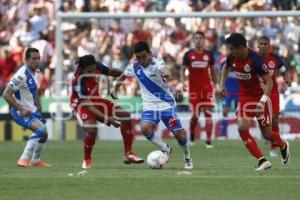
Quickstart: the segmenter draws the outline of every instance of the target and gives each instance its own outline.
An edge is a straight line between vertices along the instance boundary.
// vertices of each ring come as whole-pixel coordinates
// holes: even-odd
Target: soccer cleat
[[[189,146],[194,146],[195,144],[195,142],[191,141],[189,141]]]
[[[51,167],[51,165],[41,160],[35,163],[31,163],[31,166],[34,167]]]
[[[184,169],[190,170],[188,169],[193,169],[193,165],[191,157],[190,159],[185,159],[184,162]]]
[[[277,150],[270,150],[269,153],[270,157],[277,157],[278,155],[276,151]]]
[[[82,164],[82,169],[90,169],[92,166],[92,161],[90,160],[84,160]]]
[[[209,149],[213,148],[214,147],[211,143],[211,141],[206,141],[206,148]]]
[[[144,159],[140,157],[139,157],[133,152],[130,152],[126,153],[126,154],[124,158],[124,164],[129,164],[133,163],[137,164],[145,162],[144,161]]]
[[[167,144],[167,150],[162,150],[162,152],[168,156],[170,156],[170,155],[172,152],[172,148],[170,147],[171,146]]]
[[[17,162],[17,166],[20,167],[30,167],[30,161],[27,159],[19,159]]]
[[[289,144],[286,140],[285,143],[285,147],[282,149],[280,149],[282,158],[282,163],[285,167],[288,163],[290,158]]]
[[[265,158],[261,158],[263,159],[260,159],[255,169],[256,171],[260,171],[270,169],[271,167],[271,163],[267,160]]]

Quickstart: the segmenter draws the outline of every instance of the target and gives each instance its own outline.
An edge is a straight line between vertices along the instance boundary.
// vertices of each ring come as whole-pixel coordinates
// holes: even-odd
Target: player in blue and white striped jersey
[[[8,102],[11,107],[11,113],[14,121],[18,124],[24,128],[32,130],[33,134],[29,138],[23,153],[17,163],[17,166],[24,167],[34,166],[43,167],[49,167],[50,165],[44,161],[40,160],[41,155],[43,151],[45,143],[47,140],[47,132],[46,127],[42,119],[41,112],[40,114],[41,109],[38,92],[37,72],[40,64],[40,54],[38,49],[32,48],[28,48],[25,52],[25,60],[26,64],[19,69],[16,73],[11,79],[6,88],[3,94],[4,99]]]
[[[193,167],[188,145],[186,133],[182,126],[180,121],[176,114],[176,105],[175,100],[170,90],[167,85],[168,69],[163,60],[158,58],[152,57],[150,49],[146,42],[141,41],[134,45],[134,53],[137,59],[137,60],[128,66],[121,77],[116,82],[112,95],[113,98],[117,98],[116,91],[120,84],[120,80],[127,76],[135,77],[138,80],[141,90],[143,102],[143,111],[141,119],[141,125],[142,131],[146,138],[154,144],[161,148],[166,154],[170,154],[170,146],[163,142],[161,138],[155,136],[155,128],[161,119],[168,129],[173,133],[179,144],[182,148],[184,153],[184,169],[192,169]]]

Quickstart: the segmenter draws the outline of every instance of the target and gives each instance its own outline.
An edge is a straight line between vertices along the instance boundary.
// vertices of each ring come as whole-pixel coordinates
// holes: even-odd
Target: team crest
[[[208,55],[204,55],[203,58],[203,60],[208,61],[209,58]]]
[[[191,56],[191,59],[195,59],[195,56]]]
[[[244,71],[246,72],[250,72],[251,70],[251,68],[247,63],[244,67]]]
[[[86,115],[85,113],[81,115],[81,118],[84,119],[82,120],[87,119],[87,113]]]
[[[275,63],[272,61],[271,60],[268,64],[269,68],[273,69],[275,67]]]

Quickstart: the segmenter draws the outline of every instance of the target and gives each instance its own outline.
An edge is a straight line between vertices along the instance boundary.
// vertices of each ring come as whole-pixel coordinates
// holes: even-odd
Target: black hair
[[[143,41],[141,41],[137,42],[134,46],[134,53],[139,53],[145,50],[147,51],[145,52],[150,52],[150,48],[147,42]]]
[[[193,34],[193,38],[197,35],[201,35],[204,39],[205,37],[205,36],[204,32],[200,31],[198,31]]]
[[[243,46],[241,47],[247,47],[247,42],[245,38],[242,34],[238,33],[231,33],[229,37],[225,40],[227,44],[229,44],[236,48]]]
[[[270,42],[270,38],[269,37],[264,35],[264,36],[259,37],[258,40],[266,40],[269,44]]]
[[[26,49],[25,54],[25,59],[29,59],[31,57],[31,53],[39,53],[39,50],[35,48],[30,47]]]
[[[79,57],[79,58],[77,62],[78,66],[78,68],[84,69],[82,68],[85,68],[87,66],[88,66],[96,64],[96,61],[94,56],[92,55],[86,55]]]

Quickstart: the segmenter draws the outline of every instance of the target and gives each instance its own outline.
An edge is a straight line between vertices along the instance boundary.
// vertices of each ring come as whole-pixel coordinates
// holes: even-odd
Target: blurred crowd
[[[170,87],[176,92],[183,93],[188,90],[188,84],[181,81],[180,72],[183,54],[192,47],[192,33],[199,31],[204,32],[206,37],[206,48],[214,53],[216,63],[215,66],[218,71],[228,52],[224,43],[224,37],[232,32],[239,32],[244,34],[248,40],[250,48],[256,49],[256,39],[263,34],[271,38],[272,50],[284,59],[288,72],[288,79],[297,88],[300,84],[300,20],[295,17],[274,17],[272,18],[182,18],[140,19],[91,19],[87,21],[80,20],[72,21],[63,21],[60,27],[63,33],[63,66],[64,82],[69,82],[75,70],[74,63],[77,57],[87,54],[93,54],[98,59],[111,67],[119,68],[123,70],[133,58],[132,50],[133,44],[140,40],[148,41],[151,46],[153,55],[163,58],[171,71]],[[23,53],[26,47],[34,47],[40,50],[41,55],[40,82],[41,94],[50,97],[54,90],[56,60],[55,53],[54,31],[56,27],[55,18],[56,9],[65,12],[78,12],[141,13],[167,11],[167,12],[220,11],[295,10],[300,8],[300,0],[168,0],[65,0],[61,1],[49,0],[0,0],[0,95],[10,77],[18,68],[24,64]],[[124,95],[134,95],[139,94],[139,89],[135,80],[126,78],[125,85],[118,91]],[[103,79],[103,94],[108,93],[113,79]],[[280,89],[283,93],[286,87],[282,78],[278,78]],[[60,95],[69,95],[69,89],[66,84]]]

